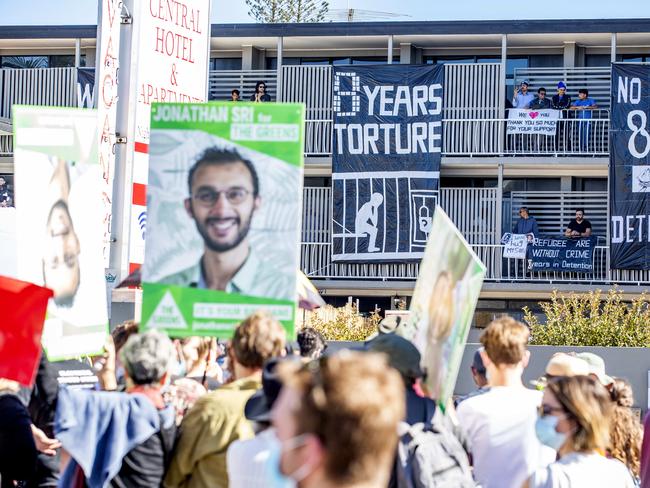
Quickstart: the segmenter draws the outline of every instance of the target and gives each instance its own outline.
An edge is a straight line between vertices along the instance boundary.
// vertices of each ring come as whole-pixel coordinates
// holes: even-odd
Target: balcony
[[[599,285],[624,284],[650,284],[650,271],[609,270],[609,250],[606,245],[607,221],[607,192],[514,192],[502,198],[502,214],[499,214],[497,189],[444,188],[439,191],[439,202],[487,267],[486,281],[504,283],[577,283]],[[532,272],[528,270],[525,260],[503,259],[503,246],[499,243],[502,232],[499,228],[500,215],[503,230],[511,229],[519,207],[527,205],[537,220],[541,233],[549,235],[561,235],[578,206],[585,208],[587,218],[592,222],[594,234],[600,237],[594,253],[594,270],[590,273],[553,272]],[[311,279],[375,281],[415,281],[419,268],[418,263],[372,264],[344,264],[331,262],[330,226],[331,222],[331,194],[329,188],[304,188],[301,254],[301,268]]]

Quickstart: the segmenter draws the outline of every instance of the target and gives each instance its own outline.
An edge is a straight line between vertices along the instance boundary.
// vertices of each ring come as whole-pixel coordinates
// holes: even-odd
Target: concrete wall
[[[591,352],[599,355],[604,359],[608,376],[626,378],[632,384],[635,400],[634,406],[645,412],[648,408],[648,371],[650,371],[650,349],[646,348],[581,347],[530,346],[531,356],[530,362],[524,373],[524,381],[528,386],[530,381],[539,378],[544,372],[545,367],[551,356],[557,352]],[[481,344],[469,343],[466,347],[461,365],[455,390],[455,394],[464,395],[475,389],[470,370],[470,366],[475,351],[479,348]],[[348,347],[359,348],[361,343],[331,342],[328,352]]]

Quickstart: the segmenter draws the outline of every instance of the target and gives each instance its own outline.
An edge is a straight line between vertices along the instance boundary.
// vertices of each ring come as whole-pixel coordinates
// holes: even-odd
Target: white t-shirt
[[[606,458],[598,454],[570,453],[547,467],[536,470],[529,481],[529,488],[633,488],[634,484],[631,476],[624,464],[617,460]]]
[[[556,459],[555,451],[541,444],[535,435],[535,425],[537,417],[537,408],[542,402],[542,392],[519,387],[491,387],[490,391],[468,399],[459,404],[457,414],[460,425],[467,433],[472,453],[475,478],[482,488],[520,488],[536,468],[545,467]]]

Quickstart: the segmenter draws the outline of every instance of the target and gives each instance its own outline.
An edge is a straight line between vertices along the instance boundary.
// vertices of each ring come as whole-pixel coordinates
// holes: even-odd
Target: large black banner
[[[334,120],[332,192],[333,196],[333,261],[400,261],[421,258],[431,229],[433,213],[437,200],[442,138],[442,105],[444,74],[444,66],[379,65],[375,66],[334,66]]]
[[[615,269],[650,269],[650,212],[648,197],[650,190],[650,139],[648,119],[650,112],[650,65],[620,64],[612,64],[612,96],[610,130],[610,165],[609,176],[610,198],[610,268]]]
[[[591,237],[577,238],[557,237],[537,238],[533,239],[530,251],[530,256],[532,260],[532,270],[537,271],[578,272],[588,273],[593,271],[593,251],[596,245],[597,239],[596,235]]]
[[[77,68],[77,106],[80,108],[96,108],[95,91],[95,68]]]

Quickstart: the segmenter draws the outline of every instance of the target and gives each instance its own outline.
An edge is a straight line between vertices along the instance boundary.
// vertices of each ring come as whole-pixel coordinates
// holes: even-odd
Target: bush
[[[376,331],[381,318],[378,312],[372,312],[370,317],[364,317],[359,314],[354,304],[347,304],[343,307],[335,307],[327,305],[307,314],[303,326],[306,327],[313,327],[323,335],[326,340],[347,341],[363,341]]]
[[[550,302],[540,302],[547,323],[542,324],[527,307],[524,307],[524,319],[531,330],[531,344],[538,345],[573,346],[650,347],[650,310],[647,296],[644,294],[630,303],[623,302],[621,290],[611,289],[605,297],[600,290],[582,294],[571,293],[565,296],[554,291]]]

